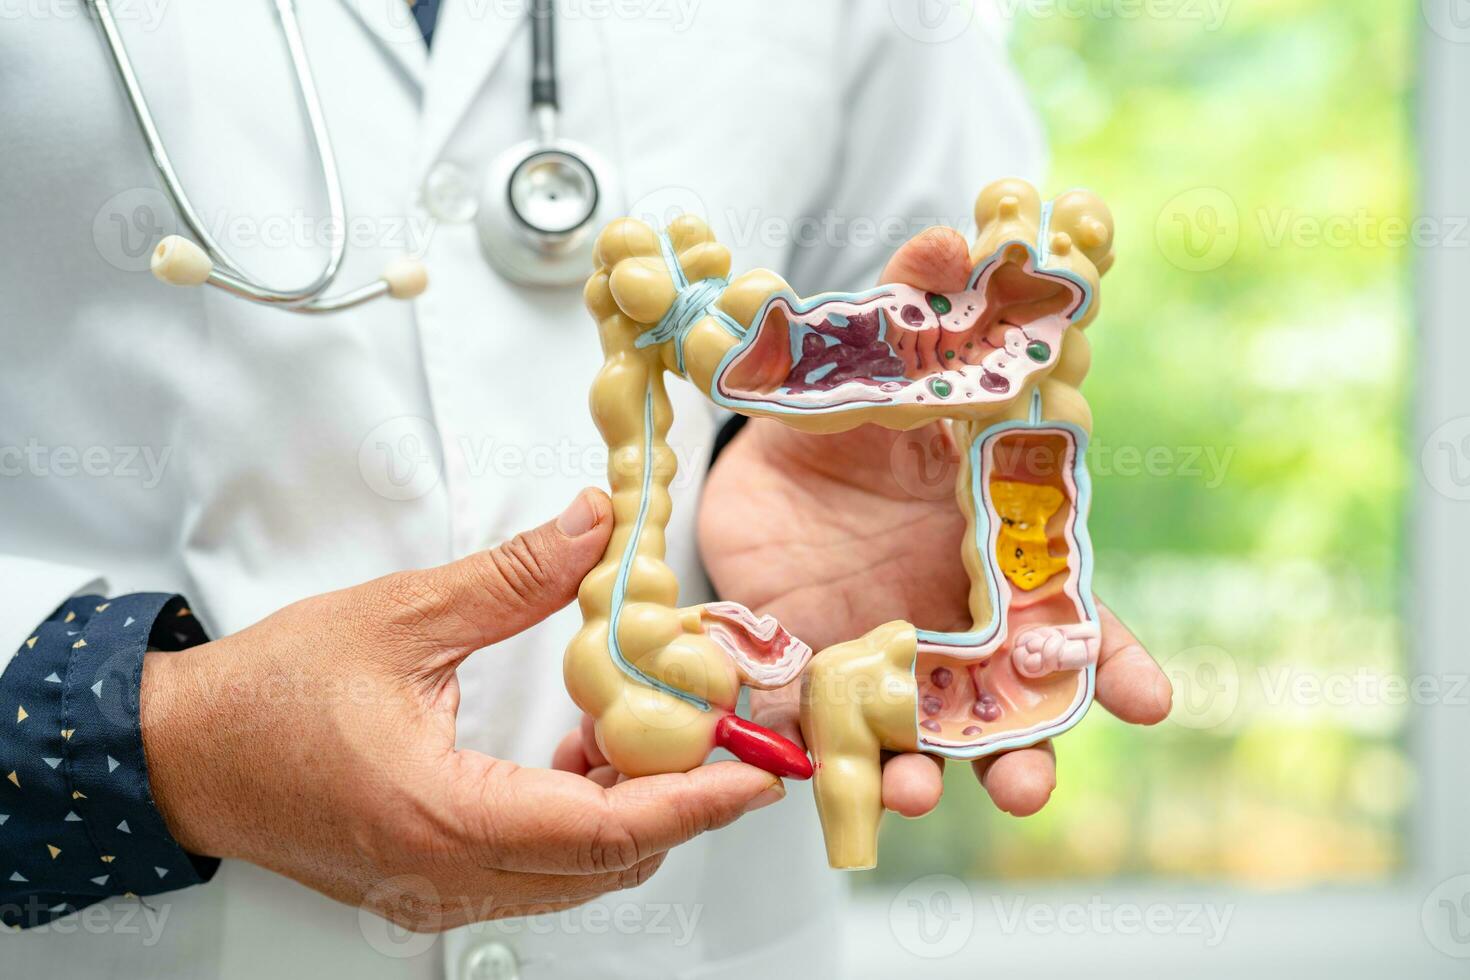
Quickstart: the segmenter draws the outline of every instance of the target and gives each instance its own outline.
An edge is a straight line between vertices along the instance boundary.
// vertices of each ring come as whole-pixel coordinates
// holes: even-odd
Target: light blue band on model
[[[659,239],[662,256],[677,290],[676,298],[662,318],[651,328],[640,335],[635,342],[635,348],[642,349],[674,340],[677,370],[681,375],[685,374],[684,344],[690,329],[705,316],[713,316],[736,338],[744,336],[745,329],[731,317],[715,307],[730,280],[722,277],[711,277],[690,283],[684,273],[667,233],[659,232]]]
[[[619,635],[619,627],[632,565],[636,559],[639,542],[649,511],[654,463],[653,455],[654,429],[653,392],[651,386],[646,393],[644,411],[644,450],[641,497],[637,517],[620,561],[612,592],[609,617],[608,650],[613,661],[625,674],[650,687],[660,690],[701,710],[709,710],[709,703],[705,700],[671,685],[642,671],[628,660],[622,650]]]

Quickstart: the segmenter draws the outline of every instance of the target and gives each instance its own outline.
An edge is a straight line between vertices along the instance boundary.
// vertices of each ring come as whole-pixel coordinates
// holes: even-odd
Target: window
[[[969,976],[1004,968],[1147,976],[1172,966],[1198,976],[1274,975],[1286,956],[1342,975],[1462,976],[1470,953],[1470,858],[1463,750],[1470,732],[1470,671],[1462,629],[1470,503],[1470,394],[1448,365],[1470,363],[1455,285],[1469,274],[1470,213],[1463,107],[1452,104],[1470,81],[1470,17],[1452,18],[1454,3],[1357,1],[1098,3],[1013,3],[1012,53],[1046,122],[1054,157],[1047,193],[1086,184],[1111,204],[1118,222],[1117,264],[1104,281],[1087,392],[1097,420],[1091,459],[1098,590],[1165,664],[1176,685],[1175,716],[1154,730],[1130,729],[1098,709],[1058,742],[1059,788],[1043,813],[1021,821],[996,812],[963,766],[949,766],[946,803],[922,821],[886,820],[880,869],[858,877],[855,975],[889,976],[923,962],[926,976]]]

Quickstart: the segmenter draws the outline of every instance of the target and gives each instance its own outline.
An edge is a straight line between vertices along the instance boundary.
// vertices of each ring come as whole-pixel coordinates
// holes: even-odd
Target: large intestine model
[[[1045,203],[1024,180],[994,182],[978,196],[969,288],[941,295],[902,285],[800,299],[773,273],[760,269],[729,279],[730,256],[698,218],[681,216],[661,232],[630,218],[611,223],[599,236],[585,300],[599,326],[605,361],[592,387],[591,410],[608,445],[615,528],[607,553],[580,586],[584,625],[565,654],[565,684],[576,703],[594,718],[597,743],[618,771],[630,775],[687,770],[701,764],[716,745],[776,774],[805,778],[814,768],[797,745],[734,714],[741,685],[772,689],[803,673],[802,732],[814,759],[815,793],[832,867],[865,868],[876,864],[881,801],[881,753],[887,749],[969,760],[1038,742],[1073,727],[1092,701],[1099,642],[1086,520],[1089,492],[1085,452],[1092,416],[1078,388],[1091,362],[1084,328],[1095,315],[1098,280],[1111,263],[1112,220],[1101,200],[1077,190]],[[728,601],[678,608],[678,583],[663,559],[675,457],[665,441],[673,416],[663,381],[668,373],[683,377],[723,408],[822,434],[871,423],[902,431],[944,419],[962,452],[955,497],[968,522],[962,548],[973,628],[942,633],[895,621],[816,654],[769,618]]]

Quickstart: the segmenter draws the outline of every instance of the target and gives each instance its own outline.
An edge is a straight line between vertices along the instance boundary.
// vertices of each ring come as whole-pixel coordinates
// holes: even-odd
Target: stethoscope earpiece
[[[428,208],[441,221],[475,221],[488,262],[512,281],[531,285],[566,285],[580,282],[590,270],[595,228],[606,220],[600,211],[616,198],[606,167],[591,149],[556,137],[557,98],[552,0],[531,0],[533,58],[531,105],[538,136],[510,148],[490,164],[478,205],[463,183],[426,194]],[[294,288],[273,287],[247,274],[211,235],[175,172],[113,17],[108,0],[87,0],[166,193],[192,239],[170,235],[158,243],[150,261],[154,276],[175,286],[209,285],[246,300],[297,313],[328,313],[350,308],[383,296],[411,300],[428,286],[424,265],[414,257],[395,257],[372,282],[329,296],[345,254],[347,225],[340,177],[292,0],[276,0],[279,27],[291,58],[301,105],[310,126],[328,202],[332,234],[327,262],[311,282]],[[444,172],[454,179],[460,175],[452,167]]]
[[[328,297],[343,261],[346,248],[346,221],[341,182],[324,116],[292,0],[275,0],[278,26],[290,56],[301,106],[308,122],[328,204],[330,237],[327,261],[311,281],[298,287],[275,287],[249,274],[214,238],[186,192],[167,151],[107,0],[87,0],[141,135],[147,145],[161,183],[179,219],[195,240],[170,235],[158,243],[149,263],[155,276],[167,284],[183,286],[209,285],[246,300],[295,313],[319,314],[340,311],[380,297],[413,298],[427,285],[427,275],[419,260],[404,257],[392,260],[378,279]]]

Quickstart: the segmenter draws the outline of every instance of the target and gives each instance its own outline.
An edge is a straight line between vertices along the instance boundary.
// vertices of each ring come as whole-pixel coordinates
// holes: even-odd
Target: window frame
[[[1093,978],[1156,976],[1171,968],[1194,980],[1237,980],[1255,970],[1272,977],[1289,968],[1294,976],[1464,977],[1470,968],[1470,876],[1464,885],[1461,942],[1450,955],[1430,940],[1425,917],[1439,914],[1437,887],[1470,871],[1470,709],[1456,702],[1419,707],[1411,716],[1408,738],[1418,777],[1404,872],[1382,883],[1272,892],[1214,883],[1143,880],[1054,882],[928,880],[855,894],[844,941],[845,976],[890,978],[920,973],[928,980],[989,974],[1064,975],[1072,971]],[[1406,638],[1415,675],[1456,682],[1470,670],[1465,614],[1470,546],[1470,500],[1456,500],[1434,489],[1429,448],[1444,424],[1470,418],[1470,388],[1463,365],[1470,365],[1470,328],[1458,290],[1470,279],[1470,249],[1446,242],[1416,253],[1416,326],[1410,347],[1416,379],[1404,461],[1410,516],[1406,537],[1412,588],[1405,590]],[[1470,91],[1470,23],[1459,40],[1435,31],[1464,0],[1422,0],[1418,51],[1419,213],[1448,227],[1453,216],[1470,221],[1470,180],[1462,163],[1470,157],[1470,126],[1464,125],[1464,92]],[[1207,918],[1184,925],[1191,909],[1229,916],[1221,942],[1210,946]],[[911,921],[927,913],[932,943],[916,940]],[[1156,925],[1171,916],[1172,928],[1151,928],[1144,917],[1155,907]]]

